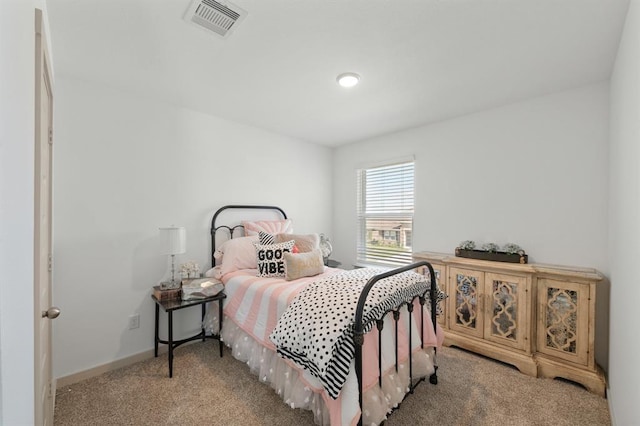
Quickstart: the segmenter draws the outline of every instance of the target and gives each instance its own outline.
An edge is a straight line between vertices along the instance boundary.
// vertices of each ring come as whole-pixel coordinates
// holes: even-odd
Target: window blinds
[[[357,258],[358,262],[372,264],[401,265],[411,263],[412,247],[412,230],[414,207],[414,161],[357,170],[358,188],[358,204],[357,208],[358,228]]]

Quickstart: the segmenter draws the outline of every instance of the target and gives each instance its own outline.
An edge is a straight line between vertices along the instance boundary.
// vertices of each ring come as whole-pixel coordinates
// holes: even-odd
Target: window
[[[412,230],[414,207],[414,163],[411,161],[357,170],[358,204],[357,209],[358,227],[357,259],[358,263],[397,265],[407,264],[411,262],[412,249]]]
[[[383,240],[391,240],[396,241],[397,239],[397,231],[383,231]]]

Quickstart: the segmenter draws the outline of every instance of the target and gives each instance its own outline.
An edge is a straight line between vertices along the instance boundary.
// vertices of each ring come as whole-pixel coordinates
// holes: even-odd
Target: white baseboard
[[[150,349],[139,353],[98,366],[66,376],[57,378],[56,381],[56,389],[70,385],[102,374],[128,366],[154,357],[154,350]],[[164,354],[168,351],[168,347],[165,344],[158,348],[158,355]]]
[[[612,426],[616,426],[617,422],[616,424],[614,413],[612,406],[612,402],[613,396],[611,390],[612,389],[608,386],[609,384],[608,382],[607,384],[606,393],[607,397],[607,401],[610,415],[611,424]]]

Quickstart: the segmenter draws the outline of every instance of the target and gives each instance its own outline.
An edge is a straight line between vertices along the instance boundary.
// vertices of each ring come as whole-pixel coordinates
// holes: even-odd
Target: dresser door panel
[[[537,350],[542,353],[567,360],[582,365],[587,365],[588,359],[589,286],[576,283],[551,280],[552,279],[538,278],[538,329]]]
[[[515,348],[524,350],[529,340],[529,321],[527,313],[529,298],[530,285],[526,277],[489,273],[485,273],[485,280],[485,332],[484,336],[486,340]]]
[[[449,328],[454,331],[482,338],[483,336],[483,309],[484,273],[476,271],[458,268],[450,268],[449,273],[449,302],[448,306],[449,322]]]

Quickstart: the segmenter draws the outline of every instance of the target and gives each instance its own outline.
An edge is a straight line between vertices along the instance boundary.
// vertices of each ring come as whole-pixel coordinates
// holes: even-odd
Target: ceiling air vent
[[[226,38],[242,19],[246,16],[247,12],[235,5],[229,2],[220,2],[213,0],[193,0],[186,12],[184,17],[185,21],[206,29]]]

